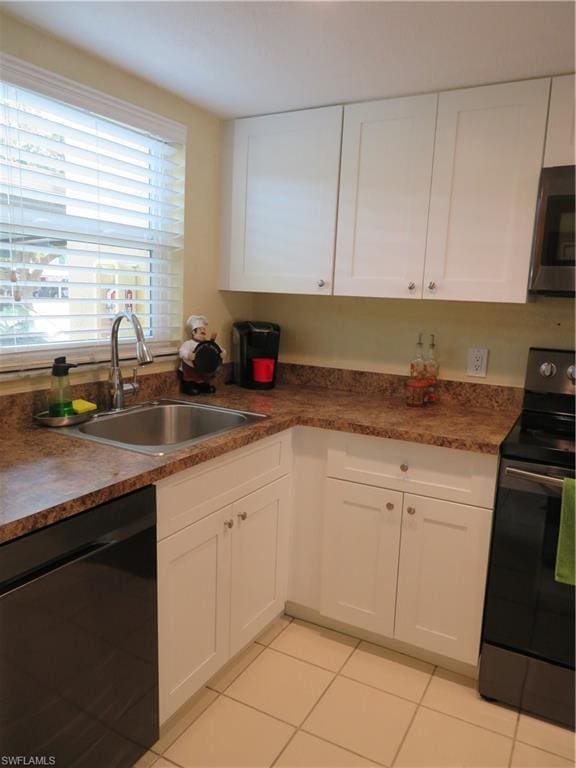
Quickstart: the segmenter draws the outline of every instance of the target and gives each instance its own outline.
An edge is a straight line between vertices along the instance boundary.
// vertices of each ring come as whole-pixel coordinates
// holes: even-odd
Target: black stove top
[[[567,350],[554,350],[538,348],[531,348],[529,352],[522,413],[502,443],[501,452],[503,457],[529,460],[566,467],[573,467],[575,458],[575,432],[574,399],[575,383],[574,352]]]
[[[547,431],[543,429],[522,429],[522,418],[520,416],[502,443],[501,452],[503,457],[508,458],[526,459],[564,467],[574,467],[575,455],[575,442],[569,436]]]

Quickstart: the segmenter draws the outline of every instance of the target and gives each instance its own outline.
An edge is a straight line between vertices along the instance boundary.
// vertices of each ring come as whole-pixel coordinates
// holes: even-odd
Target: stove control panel
[[[560,394],[575,394],[576,377],[575,354],[573,350],[559,350],[539,348],[530,348],[529,353],[525,384],[525,389],[532,392]]]

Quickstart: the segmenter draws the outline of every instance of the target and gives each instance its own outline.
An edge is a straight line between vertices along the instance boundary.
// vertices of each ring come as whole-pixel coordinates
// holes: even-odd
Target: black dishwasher
[[[147,487],[0,546],[0,757],[21,758],[5,764],[41,764],[64,768],[129,768],[158,737],[158,693],[155,488]]]

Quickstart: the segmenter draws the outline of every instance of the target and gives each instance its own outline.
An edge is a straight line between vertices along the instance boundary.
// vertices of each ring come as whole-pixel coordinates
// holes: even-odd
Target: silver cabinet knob
[[[224,521],[224,526],[229,529],[233,528],[234,524],[234,523],[233,519],[229,519]]]
[[[243,511],[245,512],[238,513],[238,518],[243,521],[247,519],[247,512]]]
[[[319,281],[318,279],[317,286],[320,288],[324,287],[326,284],[324,280],[322,279],[320,279]]]
[[[407,472],[409,468],[407,464],[404,463],[400,465],[400,468],[402,472]]]
[[[386,505],[386,509],[389,511],[392,511],[394,508],[394,504],[390,502],[389,501]]]
[[[408,285],[408,289],[411,291],[415,290],[416,284],[414,282],[410,282]]]
[[[576,366],[574,365],[570,365],[567,370],[566,373],[568,379],[572,382],[576,382]]]
[[[545,362],[541,364],[539,369],[540,375],[546,378],[550,377],[555,375],[557,371],[556,364],[549,362]]]
[[[410,515],[414,515],[416,511],[414,507],[409,506],[408,508],[407,506],[407,513]]]
[[[436,288],[436,284],[434,281],[430,281],[428,285],[428,289],[431,290],[435,290]]]

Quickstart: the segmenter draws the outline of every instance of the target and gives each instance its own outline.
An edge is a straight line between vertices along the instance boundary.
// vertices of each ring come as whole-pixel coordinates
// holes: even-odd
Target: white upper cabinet
[[[549,78],[441,93],[439,98],[424,284],[424,298],[496,302],[525,302],[538,184],[543,155],[550,82]]]
[[[221,288],[228,290],[519,303],[526,301],[532,238],[540,170],[542,166],[551,80],[545,78],[393,99],[237,120],[228,124],[223,158],[222,247]],[[546,151],[546,165],[574,163],[574,76],[554,77]]]
[[[437,94],[393,99],[345,106],[344,116],[334,293],[340,295],[403,298],[421,298],[437,104]]]
[[[553,78],[552,85],[544,162],[544,167],[571,165],[575,164],[575,75],[567,75]]]
[[[232,147],[225,156],[225,175],[232,187],[225,192],[224,215],[230,222],[224,221],[222,289],[311,294],[331,294],[332,284],[342,120],[342,106],[332,107],[237,120],[233,125]]]

